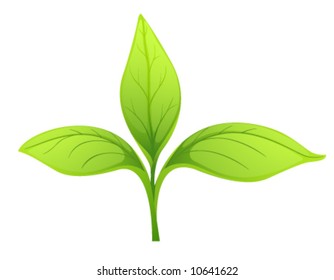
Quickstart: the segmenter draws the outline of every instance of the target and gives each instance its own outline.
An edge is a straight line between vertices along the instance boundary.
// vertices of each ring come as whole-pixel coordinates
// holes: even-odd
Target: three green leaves
[[[121,103],[123,114],[129,129],[150,164],[150,172],[148,172],[137,154],[127,142],[115,134],[100,128],[84,126],[72,126],[59,128],[48,131],[31,138],[19,150],[33,157],[61,173],[78,176],[99,174],[120,169],[129,169],[137,174],[145,187],[150,207],[152,227],[152,240],[156,241],[160,240],[157,219],[157,208],[159,192],[165,177],[173,170],[180,167],[189,167],[221,178],[243,182],[263,180],[287,169],[303,163],[320,160],[325,157],[311,152],[289,137],[272,129],[257,125],[244,123],[228,123],[211,126],[197,132],[185,140],[174,152],[165,163],[157,179],[155,178],[156,166],[159,156],[172,134],[176,125],[180,109],[181,98],[178,77],[172,64],[162,46],[153,31],[143,17],[139,16],[137,27],[131,50],[121,83]]]

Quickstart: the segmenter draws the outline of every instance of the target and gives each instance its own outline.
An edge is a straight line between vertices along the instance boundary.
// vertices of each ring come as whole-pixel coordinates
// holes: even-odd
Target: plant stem
[[[158,198],[161,186],[164,179],[171,170],[167,168],[163,168],[158,177],[155,183],[155,174],[157,161],[153,161],[150,167],[150,179],[148,174],[144,168],[138,172],[136,172],[139,176],[141,180],[144,185],[146,192],[150,208],[151,221],[152,235],[152,241],[160,241],[159,231],[157,218],[157,214]]]
[[[145,188],[149,204],[150,210],[151,219],[152,235],[152,241],[160,241],[158,226],[157,221],[157,213],[155,205],[155,201],[150,179],[148,174],[145,168],[143,167],[143,168],[138,170],[134,170],[141,180]]]
[[[150,187],[152,191],[153,196],[153,200],[149,200],[151,216],[152,234],[152,241],[160,241],[158,225],[157,218],[157,205],[155,205],[155,174],[157,161],[155,159],[150,167],[151,171],[150,181]]]
[[[157,210],[155,206],[154,205],[154,200],[153,200],[149,202],[150,204],[151,219],[152,231],[152,241],[160,241],[159,231],[158,227],[157,216]]]
[[[156,181],[155,185],[154,200],[154,204],[155,208],[157,208],[159,195],[161,187],[162,184],[165,178],[172,169],[167,168],[163,167]]]

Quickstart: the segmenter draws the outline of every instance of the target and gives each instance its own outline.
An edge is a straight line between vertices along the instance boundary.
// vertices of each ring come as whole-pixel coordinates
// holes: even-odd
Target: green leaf
[[[165,173],[179,167],[188,167],[222,178],[238,181],[257,181],[265,179],[285,170],[300,164],[320,160],[326,156],[314,154],[289,137],[279,132],[269,128],[252,124],[240,123],[227,123],[212,126],[199,131],[188,138],[177,148],[165,165]]]
[[[139,16],[137,27],[131,50],[121,83],[121,103],[123,114],[129,129],[150,163],[156,161],[161,151],[168,141],[175,127],[178,117],[180,109],[180,89],[177,75],[172,64],[162,46],[150,27],[143,17]]]
[[[123,139],[108,131],[99,128],[86,126],[68,126],[47,131],[32,138],[22,145],[20,151],[33,157],[54,169],[64,174],[80,176],[85,175],[91,175],[103,173],[125,168],[133,171],[139,173],[145,169],[138,157],[130,145],[126,143]]]

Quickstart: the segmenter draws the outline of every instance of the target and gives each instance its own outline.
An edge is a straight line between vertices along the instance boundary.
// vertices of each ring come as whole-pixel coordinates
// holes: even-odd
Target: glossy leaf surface
[[[121,104],[124,117],[129,128],[133,136],[143,151],[150,163],[156,161],[161,151],[168,141],[173,131],[176,124],[180,109],[180,90],[178,78],[173,66],[162,46],[154,33],[144,18],[140,15],[138,22],[133,43],[121,83]]]
[[[179,167],[189,167],[222,178],[239,181],[257,181],[265,179],[285,170],[300,164],[323,159],[324,156],[315,154],[309,151],[301,145],[291,138],[279,132],[269,128],[252,124],[242,123],[226,123],[212,126],[199,131],[188,138],[177,148],[164,167],[170,170]]]
[[[27,141],[19,150],[33,157],[59,172],[70,175],[91,175],[109,172],[115,170],[124,168],[132,170],[136,172],[143,169],[141,162],[132,148],[120,137],[108,131],[99,128],[86,126],[69,126],[55,129],[45,132],[34,137]]]

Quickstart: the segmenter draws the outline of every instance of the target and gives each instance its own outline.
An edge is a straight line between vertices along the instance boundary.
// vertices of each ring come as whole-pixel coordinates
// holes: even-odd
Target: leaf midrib
[[[147,32],[147,28],[145,31],[145,23],[143,19],[142,22],[142,26],[143,32],[142,32],[144,48],[146,64],[147,68],[147,104],[148,102],[147,110],[149,125],[149,130],[150,134],[149,137],[153,147],[154,142],[153,133],[153,129],[151,115],[151,101],[150,103],[151,95],[151,76],[150,72],[151,72],[148,49],[147,44],[146,38]]]

